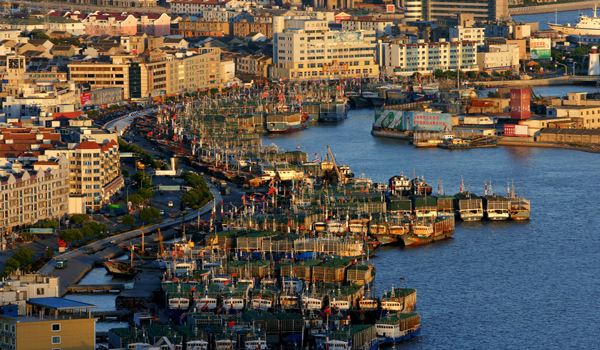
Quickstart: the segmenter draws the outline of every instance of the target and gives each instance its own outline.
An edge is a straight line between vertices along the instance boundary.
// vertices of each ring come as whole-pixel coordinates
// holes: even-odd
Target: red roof
[[[62,119],[70,119],[75,118],[83,114],[84,113],[80,111],[76,111],[74,112],[54,113],[53,114],[53,120]]]
[[[75,148],[78,149],[91,149],[89,150],[96,149],[101,149],[101,148],[97,143],[93,142],[89,142],[85,141],[87,142],[82,142]]]

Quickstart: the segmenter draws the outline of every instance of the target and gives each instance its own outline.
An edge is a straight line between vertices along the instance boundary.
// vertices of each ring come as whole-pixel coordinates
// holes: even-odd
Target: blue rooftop
[[[56,297],[46,297],[44,298],[32,298],[27,301],[28,304],[40,307],[51,309],[59,310],[82,309],[97,308],[96,305],[89,304],[67,299]]]

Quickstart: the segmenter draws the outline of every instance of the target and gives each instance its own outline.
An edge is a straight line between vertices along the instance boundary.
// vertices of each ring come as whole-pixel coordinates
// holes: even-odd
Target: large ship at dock
[[[569,23],[564,25],[555,23],[553,24],[548,22],[547,24],[552,30],[556,31],[561,32],[567,35],[583,35],[587,36],[592,35],[600,35],[600,19],[597,15],[597,7],[595,4],[594,9],[594,13],[592,17],[582,14],[581,13],[578,22],[574,26]]]

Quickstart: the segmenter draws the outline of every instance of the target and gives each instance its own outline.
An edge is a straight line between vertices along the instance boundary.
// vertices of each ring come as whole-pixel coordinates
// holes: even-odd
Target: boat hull
[[[382,245],[393,244],[398,243],[399,241],[399,236],[386,234],[374,234],[377,239]]]
[[[309,126],[306,124],[300,124],[300,125],[292,127],[284,128],[278,128],[270,129],[272,128],[267,128],[270,133],[285,134],[304,130]]]
[[[389,337],[378,337],[379,343],[380,344],[391,344],[405,341],[413,338],[420,335],[421,329],[419,328],[415,331],[400,337],[393,337],[395,338]]]
[[[510,219],[513,220],[517,221],[526,220],[530,219],[530,212],[517,212],[515,213],[511,213],[510,215]]]
[[[580,28],[572,26],[569,26],[557,24],[552,24],[548,23],[548,25],[552,30],[561,32],[567,35],[600,35],[600,29],[584,28]]]
[[[436,236],[423,237],[419,237],[415,235],[407,235],[403,236],[403,241],[405,246],[414,246],[427,244],[446,239],[450,238],[455,232],[455,230],[451,230]]]

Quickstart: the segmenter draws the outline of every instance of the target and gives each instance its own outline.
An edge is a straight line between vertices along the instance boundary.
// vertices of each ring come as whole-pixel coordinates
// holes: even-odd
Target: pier
[[[560,12],[565,11],[572,11],[588,9],[593,9],[595,2],[593,1],[581,1],[577,2],[573,2],[556,4],[535,6],[521,7],[509,8],[508,12],[510,16],[519,15],[527,15],[536,14],[551,13],[556,11]]]
[[[79,284],[70,286],[66,288],[67,293],[120,293],[124,288],[124,284],[120,284],[112,284],[90,285],[83,285]]]

